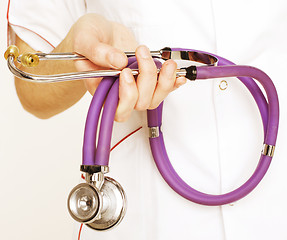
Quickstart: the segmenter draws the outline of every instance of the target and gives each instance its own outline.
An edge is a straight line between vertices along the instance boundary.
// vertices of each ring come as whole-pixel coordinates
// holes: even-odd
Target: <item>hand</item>
[[[186,78],[182,77],[176,78],[176,72],[177,66],[176,62],[172,60],[168,60],[164,62],[161,68],[160,74],[157,74],[157,68],[150,54],[150,50],[145,46],[141,45],[136,50],[136,56],[139,70],[139,74],[136,81],[129,68],[124,68],[120,75],[119,99],[119,103],[116,114],[115,120],[120,122],[127,120],[134,109],[140,111],[157,108],[162,101],[166,98],[168,94],[186,82]]]
[[[177,65],[173,60],[169,60],[163,63],[159,76],[158,76],[156,66],[150,54],[149,49],[145,46],[140,46],[136,48],[137,43],[131,32],[126,28],[120,24],[114,22],[110,22],[101,16],[94,14],[87,14],[78,20],[72,28],[69,34],[73,34],[73,41],[74,51],[88,58],[90,60],[80,60],[76,62],[76,68],[80,71],[89,71],[103,69],[124,69],[120,74],[119,95],[119,102],[115,117],[115,120],[121,122],[127,120],[134,109],[141,111],[148,109],[154,109],[159,105],[170,92],[186,82],[185,77],[176,78],[176,71]],[[122,68],[126,67],[128,61],[124,51],[135,51],[139,69],[139,74],[136,81],[129,68]],[[91,79],[85,80],[86,89],[93,95],[102,78]]]

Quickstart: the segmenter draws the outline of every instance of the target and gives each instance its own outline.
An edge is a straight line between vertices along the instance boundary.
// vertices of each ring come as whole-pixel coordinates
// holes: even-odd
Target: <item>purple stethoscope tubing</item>
[[[104,166],[108,166],[110,147],[111,138],[114,119],[116,108],[117,106],[119,93],[118,92],[119,83],[119,79],[114,77],[104,77],[100,83],[95,92],[90,105],[87,116],[86,121],[84,134],[83,147],[82,165],[93,166],[93,165]],[[105,102],[102,118],[99,135],[98,144],[96,148],[96,140],[99,120],[102,108],[102,107]],[[136,57],[130,57],[128,60],[128,66],[133,67],[137,64],[130,65],[136,61]]]
[[[249,90],[257,103],[262,119],[264,131],[264,143],[275,146],[278,128],[279,118],[279,105],[276,90],[270,78],[262,71],[253,67],[245,66],[238,66],[223,58],[216,56],[219,60],[218,66],[201,66],[197,67],[197,80],[224,77],[238,77]],[[112,78],[104,78],[97,89],[94,96],[88,113],[85,131],[83,151],[83,165],[93,165],[108,166],[113,122],[118,100],[118,79]],[[273,157],[262,155],[256,169],[250,178],[240,187],[228,193],[219,195],[212,195],[200,192],[192,188],[183,181],[175,171],[170,162],[165,147],[162,133],[160,130],[159,137],[154,138],[150,138],[151,150],[157,167],[162,176],[171,188],[180,195],[185,198],[196,203],[213,206],[216,205],[222,205],[236,201],[250,193],[258,184],[266,173]],[[147,111],[148,117],[148,127],[160,127],[162,120],[162,113],[163,103],[156,109]],[[105,99],[107,95],[103,112],[97,148],[95,144],[99,118],[101,109]],[[268,103],[260,89],[252,78],[258,80],[262,85],[266,92]],[[129,58],[129,68],[137,68],[135,58]],[[174,50],[187,50],[185,49],[171,49]],[[161,66],[157,60],[156,65]]]
[[[102,107],[104,103],[106,96],[113,84],[115,80],[113,77],[106,77],[106,78],[102,80],[97,89],[91,102],[88,112],[86,120],[85,131],[84,130],[83,151],[83,165],[95,165],[95,156],[96,140],[98,124],[99,119]]]

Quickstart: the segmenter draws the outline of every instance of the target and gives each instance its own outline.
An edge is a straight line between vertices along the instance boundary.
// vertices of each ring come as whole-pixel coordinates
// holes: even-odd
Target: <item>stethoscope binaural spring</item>
[[[87,116],[83,148],[83,161],[80,170],[85,173],[86,183],[81,183],[72,190],[68,198],[68,208],[71,215],[74,219],[96,230],[106,230],[115,226],[123,219],[126,209],[126,198],[123,188],[113,179],[104,175],[109,171],[109,164],[110,144],[115,113],[118,102],[118,90],[119,84],[118,77],[119,71],[110,70],[64,74],[45,76],[28,74],[18,69],[14,64],[15,60],[26,65],[34,65],[41,60],[50,59],[83,59],[83,57],[72,53],[52,54],[28,54],[18,57],[17,52],[12,46],[6,53],[9,68],[16,76],[29,81],[40,82],[49,82],[66,81],[91,77],[104,76],[93,97]],[[170,162],[165,148],[163,134],[161,130],[163,102],[157,109],[147,111],[149,132],[149,139],[152,153],[157,167],[162,176],[171,188],[181,196],[195,203],[212,206],[222,205],[234,202],[242,198],[252,191],[261,181],[268,169],[274,153],[279,123],[279,105],[277,93],[274,85],[270,78],[262,71],[253,67],[236,65],[224,58],[204,52],[190,49],[175,49],[165,48],[158,51],[151,52],[155,58],[188,60],[205,64],[201,66],[194,66],[178,69],[177,76],[185,76],[191,80],[200,80],[225,77],[237,77],[248,89],[252,95],[259,109],[263,124],[264,132],[264,139],[263,148],[258,165],[251,177],[240,187],[228,193],[217,195],[208,194],[197,191],[184,182],[176,172]],[[136,58],[130,57],[128,65],[136,76],[138,72]],[[102,107],[103,109],[98,140],[96,145],[97,131]],[[266,99],[259,87],[253,79],[257,80],[263,87],[266,93]],[[161,63],[155,59],[156,66],[160,69]],[[128,57],[135,53],[127,53]]]

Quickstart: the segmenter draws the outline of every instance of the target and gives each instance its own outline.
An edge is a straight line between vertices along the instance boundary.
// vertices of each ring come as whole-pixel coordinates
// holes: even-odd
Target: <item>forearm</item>
[[[17,93],[22,105],[23,105],[24,109],[38,117],[45,119],[57,114],[65,110],[77,102],[85,93],[86,89],[83,81],[81,80],[57,83],[35,83],[27,82],[21,79],[15,78],[15,84]],[[21,67],[21,69],[30,73],[47,75],[66,72],[75,72],[76,70],[73,61],[41,61],[38,67],[29,68]],[[71,31],[67,36],[54,50],[54,52],[67,52],[72,51],[73,47]],[[35,51],[19,38],[17,36],[16,40],[16,44],[19,48],[21,53],[28,52],[33,52]]]
[[[123,69],[127,63],[127,58],[122,51],[128,51],[135,50],[137,44],[132,33],[122,25],[114,22],[110,22],[100,15],[94,14],[87,14],[82,17],[74,24],[65,38],[52,52],[76,52],[87,57],[90,60],[66,61],[46,61],[40,62],[39,66],[32,68],[26,68],[22,67],[23,70],[31,73],[48,75],[52,74],[68,72],[83,71],[97,70],[105,68]],[[87,89],[93,94],[101,79],[91,79],[83,81],[78,80],[76,81],[60,83],[44,84],[25,82],[17,78],[15,81],[17,93],[22,104],[25,109],[40,118],[48,118],[67,109],[79,100],[83,96]],[[25,42],[18,38],[16,44],[19,48],[21,53],[26,52],[34,52]]]

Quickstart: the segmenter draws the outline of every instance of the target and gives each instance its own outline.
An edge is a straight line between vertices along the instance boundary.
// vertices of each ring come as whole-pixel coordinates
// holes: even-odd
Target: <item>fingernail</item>
[[[138,50],[138,52],[140,56],[140,57],[145,58],[150,58],[151,54],[150,56],[150,50],[145,46],[140,46]]]
[[[124,67],[126,62],[126,57],[121,53],[117,52],[113,52],[108,55],[108,59],[111,65],[115,68],[120,68]]]

